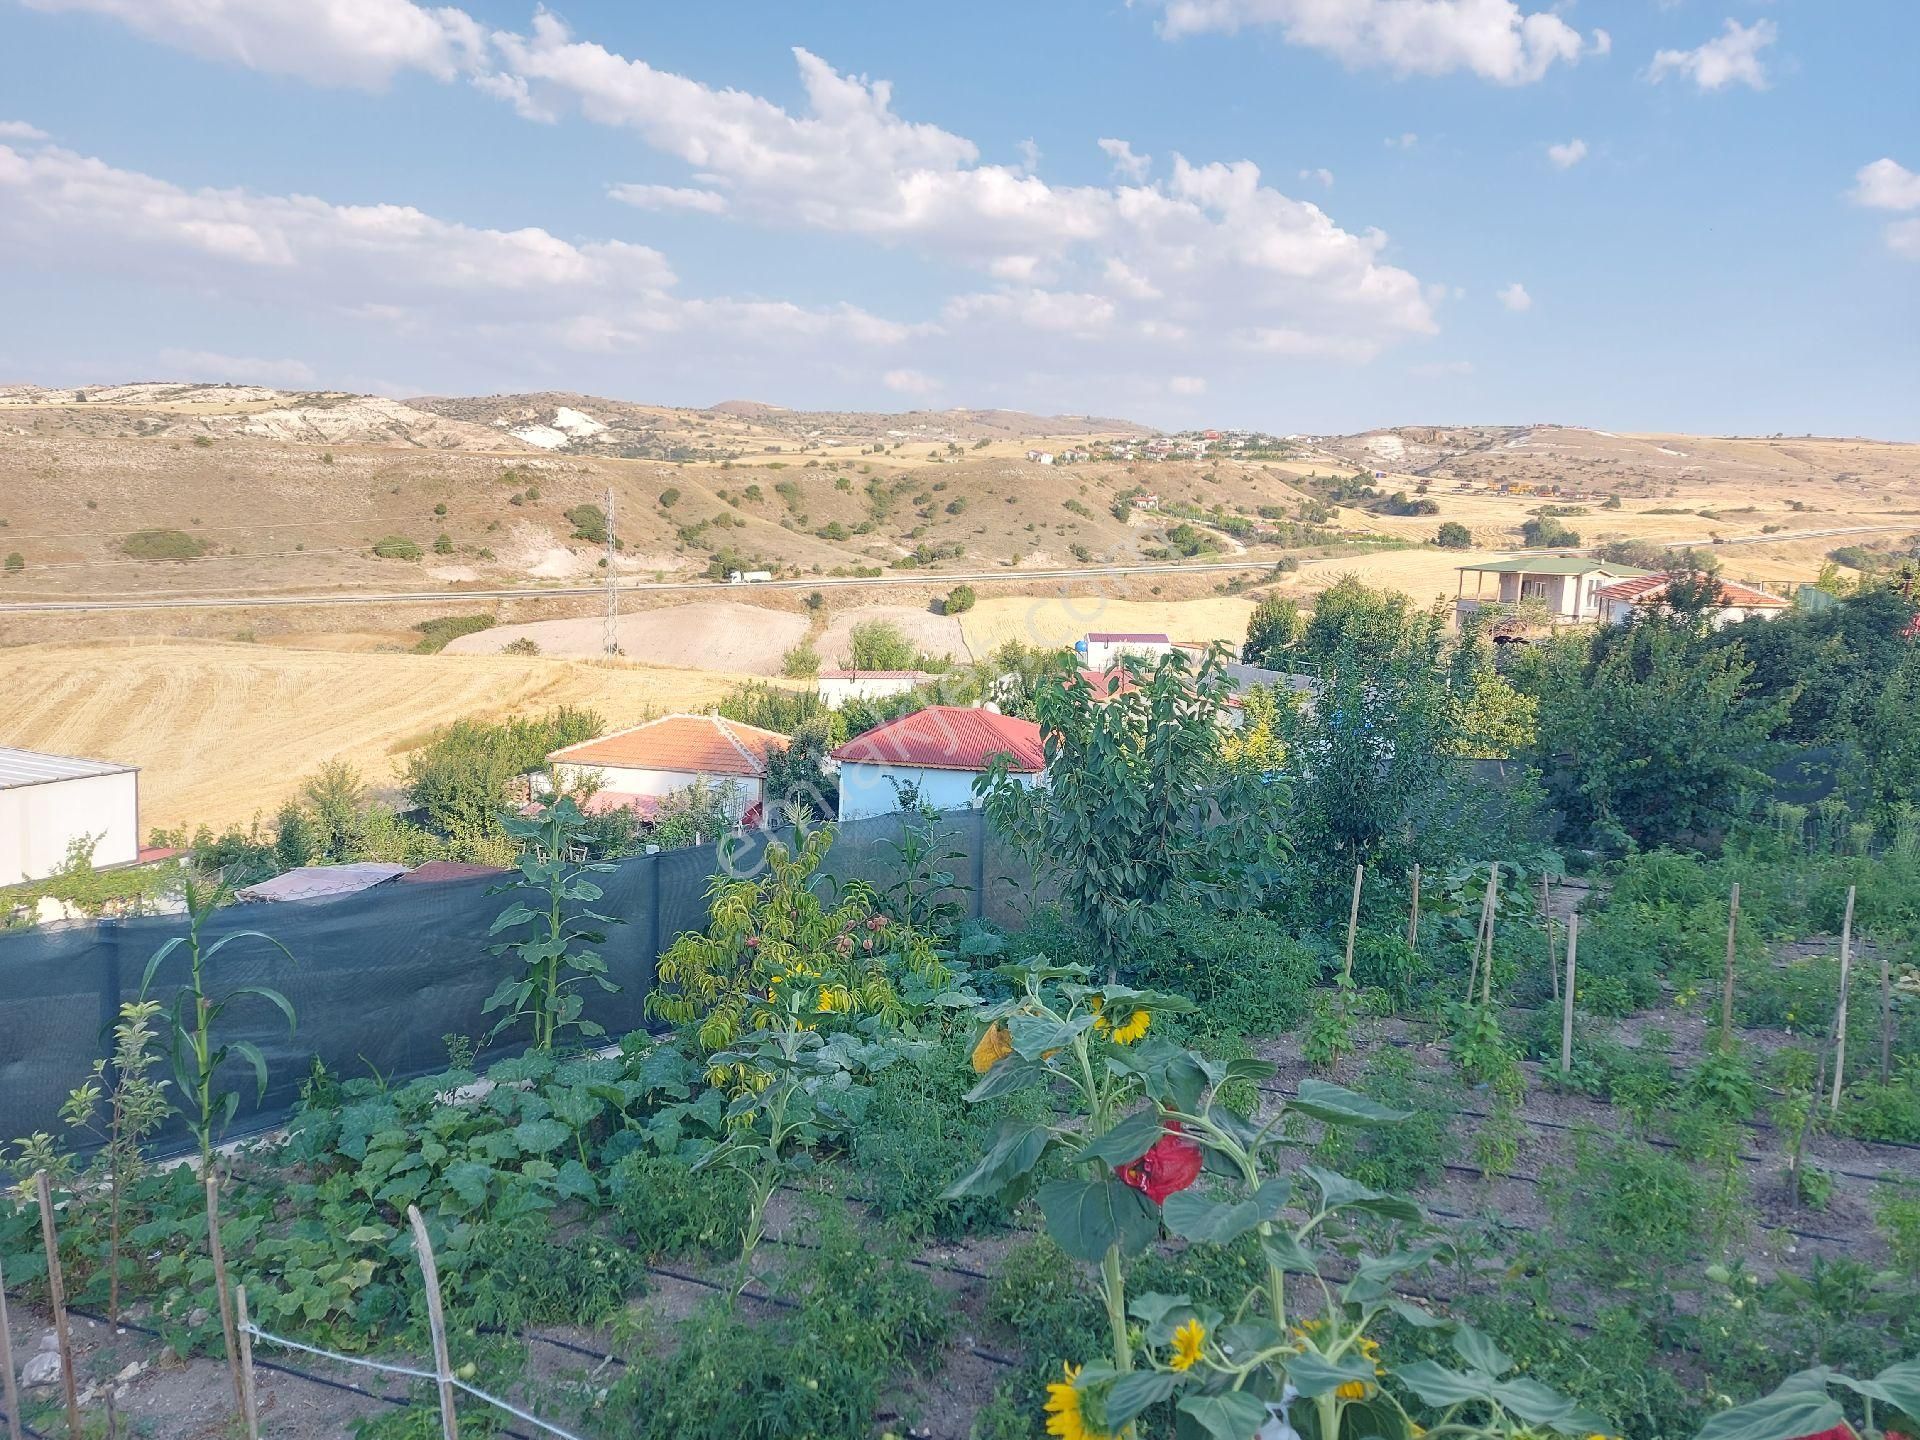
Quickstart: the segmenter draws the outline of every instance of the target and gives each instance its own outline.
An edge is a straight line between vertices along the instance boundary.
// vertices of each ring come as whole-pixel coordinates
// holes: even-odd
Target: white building
[[[1616,581],[1644,577],[1649,573],[1639,568],[1572,554],[1529,554],[1457,567],[1461,577],[1455,607],[1456,621],[1476,612],[1488,612],[1496,619],[1519,613],[1523,619],[1529,607],[1550,623],[1578,623],[1598,620],[1601,613],[1600,590]],[[1469,597],[1464,594],[1464,576],[1471,573],[1476,577],[1476,595]],[[1487,593],[1487,576],[1495,577],[1491,594]]]
[[[138,767],[0,747],[0,887],[45,878],[60,868],[76,844],[91,844],[95,869],[134,863],[139,856]]]
[[[548,758],[563,785],[571,787],[591,778],[600,786],[587,805],[590,812],[612,808],[630,809],[644,821],[652,822],[666,797],[702,781],[732,788],[731,810],[736,821],[752,824],[759,819],[764,803],[768,755],[789,745],[788,736],[717,716],[672,715],[552,752]]]
[[[1601,606],[1599,618],[1607,624],[1626,624],[1636,613],[1650,610],[1665,610],[1667,590],[1674,577],[1670,574],[1657,574],[1616,581],[1599,589],[1594,596]],[[1717,580],[1717,603],[1706,608],[1711,624],[1717,628],[1758,616],[1773,619],[1792,607],[1788,600],[1737,582]]]
[[[928,673],[915,670],[843,670],[822,670],[818,676],[818,693],[823,704],[830,710],[838,710],[851,700],[873,700],[901,695],[932,679]]]
[[[1168,653],[1174,648],[1167,634],[1111,632],[1095,632],[1088,634],[1082,645],[1075,647],[1083,652],[1081,657],[1087,670],[1108,671],[1124,657],[1129,656],[1152,660]]]
[[[1030,448],[1026,453],[1026,459],[1031,462],[1043,465],[1053,465],[1055,457],[1052,453]]]
[[[1038,724],[983,709],[935,705],[886,723],[850,740],[831,753],[839,765],[839,816],[844,820],[890,813],[900,808],[902,788],[910,787],[919,800],[940,809],[959,809],[978,804],[972,783],[991,768],[996,756],[1006,755],[1010,775],[1028,787],[1042,782],[1046,757]]]

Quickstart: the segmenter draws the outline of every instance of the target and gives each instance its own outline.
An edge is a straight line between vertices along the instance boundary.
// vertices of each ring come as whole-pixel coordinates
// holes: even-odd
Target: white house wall
[[[977,803],[972,787],[980,772],[922,768],[848,761],[842,763],[839,772],[840,819],[847,820],[892,813],[900,808],[895,786],[916,785],[921,799],[939,809],[963,809]],[[1030,788],[1040,777],[1032,775],[1013,775],[1014,780]]]
[[[97,838],[94,857],[95,868],[134,862],[138,857],[137,773],[130,771],[101,775],[83,776],[0,789],[0,886],[47,878],[63,864],[73,840]]]
[[[818,692],[822,703],[827,709],[837,711],[850,700],[858,699],[867,700],[887,698],[904,694],[913,689],[917,681],[910,677],[882,677],[863,676],[850,678],[822,677],[818,682]]]
[[[555,766],[564,785],[572,786],[591,776],[597,778],[600,791],[624,795],[663,797],[691,788],[700,777],[688,772],[562,763]],[[707,776],[710,785],[732,785],[735,801],[729,808],[736,821],[761,800],[762,784],[761,780],[732,776]]]

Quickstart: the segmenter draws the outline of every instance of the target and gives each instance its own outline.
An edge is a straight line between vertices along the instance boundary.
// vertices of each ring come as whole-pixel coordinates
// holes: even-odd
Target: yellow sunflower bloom
[[[1113,1027],[1110,1038],[1116,1043],[1122,1045],[1130,1045],[1146,1034],[1150,1023],[1150,1014],[1145,1008],[1134,1011],[1124,1022]]]
[[[1082,1397],[1075,1383],[1080,1367],[1063,1365],[1063,1382],[1052,1382],[1047,1387],[1047,1398],[1043,1407],[1047,1416],[1045,1433],[1063,1440],[1113,1440],[1112,1436],[1090,1426],[1082,1406]]]
[[[1170,1369],[1183,1372],[1189,1369],[1200,1360],[1206,1336],[1205,1328],[1195,1319],[1184,1323],[1175,1330],[1173,1337],[1173,1352],[1169,1359]]]
[[[1014,1053],[1007,1027],[1001,1022],[995,1022],[980,1038],[971,1055],[972,1066],[977,1073],[984,1074],[1000,1061]]]
[[[1367,1382],[1356,1380],[1340,1384],[1335,1391],[1337,1398],[1347,1401],[1360,1401],[1366,1398],[1370,1387]]]

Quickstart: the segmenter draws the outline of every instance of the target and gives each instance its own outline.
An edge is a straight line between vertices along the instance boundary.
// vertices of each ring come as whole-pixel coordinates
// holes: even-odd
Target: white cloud
[[[159,352],[159,359],[170,377],[190,381],[264,384],[293,389],[316,386],[318,375],[308,363],[295,359],[275,359],[228,355],[212,351],[167,348]]]
[[[1335,178],[1333,172],[1324,167],[1309,169],[1302,169],[1299,173],[1299,178],[1304,181],[1314,181],[1326,188],[1332,188]]]
[[[1891,251],[1902,258],[1920,261],[1920,219],[1911,219],[1890,224],[1886,232],[1886,241]]]
[[[938,382],[931,377],[917,370],[902,368],[887,371],[882,378],[882,384],[889,390],[899,394],[919,396],[929,394],[938,389]]]
[[[1016,148],[1021,160],[1021,166],[1029,174],[1037,171],[1043,155],[1036,141],[1029,137],[1018,142]]]
[[[1700,90],[1718,90],[1733,84],[1744,84],[1756,90],[1766,89],[1768,75],[1760,53],[1775,43],[1779,33],[1773,21],[1761,18],[1748,27],[1729,17],[1722,33],[1692,50],[1658,50],[1651,64],[1648,78],[1657,83],[1673,73],[1691,79]]]
[[[1502,84],[1538,82],[1554,63],[1576,63],[1585,49],[1579,33],[1558,16],[1547,11],[1524,12],[1514,0],[1165,0],[1163,31],[1170,38],[1205,32],[1233,33],[1248,26],[1277,25],[1288,43],[1329,53],[1352,68],[1385,67],[1400,75],[1439,75],[1464,70]],[[1611,44],[1604,32],[1595,32],[1593,50],[1603,55]]]
[[[1387,147],[1405,150],[1414,148],[1418,142],[1418,133],[1408,131],[1396,136],[1386,137],[1384,143]]]
[[[401,205],[336,205],[311,196],[267,195],[236,189],[188,189],[55,147],[27,153],[0,144],[0,254],[9,266],[114,274],[206,293],[267,301],[277,308],[300,305],[319,317],[365,327],[383,341],[424,336],[591,350],[642,348],[663,342],[776,346],[796,336],[868,346],[896,346],[913,328],[846,306],[811,310],[779,301],[683,297],[667,258],[651,248],[615,240],[572,242],[535,227],[511,231],[474,228]],[[200,356],[210,364],[226,358],[209,351]]]
[[[1178,375],[1170,378],[1168,382],[1168,389],[1172,394],[1185,397],[1199,396],[1207,391],[1207,383],[1204,377],[1184,375]]]
[[[447,81],[477,65],[484,51],[484,29],[464,11],[450,7],[431,8],[403,0],[23,0],[30,8],[56,12],[86,12],[111,17],[158,41],[206,57],[323,84],[375,88],[386,84],[398,71],[416,69]]]
[[[1531,309],[1533,302],[1532,298],[1522,283],[1515,281],[1497,292],[1497,297],[1502,305],[1510,311],[1517,313],[1523,313]]]
[[[1888,157],[1863,166],[1856,174],[1856,186],[1851,196],[1856,203],[1872,208],[1895,211],[1920,209],[1920,176]]]
[[[1569,169],[1581,162],[1589,154],[1587,142],[1577,137],[1567,142],[1559,144],[1552,144],[1547,147],[1547,155],[1553,165],[1561,169]]]
[[[1110,157],[1115,177],[1137,183],[1146,179],[1151,167],[1151,156],[1134,153],[1128,140],[1102,136],[1097,142],[1100,149]]]
[[[665,211],[681,210],[710,214],[724,213],[728,207],[727,196],[716,191],[654,184],[625,183],[609,186],[608,193],[611,198],[638,208]]]
[[[11,140],[31,143],[49,139],[47,133],[24,121],[0,121],[0,140]]]

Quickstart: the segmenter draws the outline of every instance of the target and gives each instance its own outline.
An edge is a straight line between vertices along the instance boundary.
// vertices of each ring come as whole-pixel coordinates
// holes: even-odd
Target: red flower
[[[1124,1183],[1139,1190],[1157,1205],[1162,1205],[1168,1196],[1193,1185],[1201,1173],[1203,1157],[1200,1147],[1184,1137],[1178,1122],[1169,1122],[1165,1133],[1141,1156],[1118,1169],[1117,1174]]]

